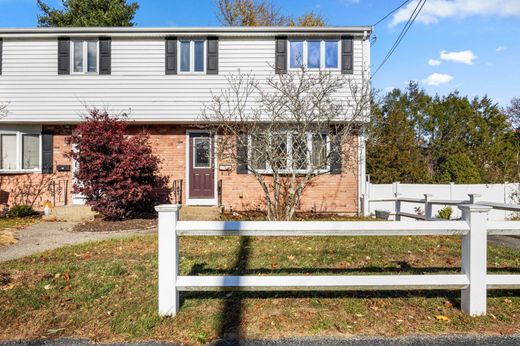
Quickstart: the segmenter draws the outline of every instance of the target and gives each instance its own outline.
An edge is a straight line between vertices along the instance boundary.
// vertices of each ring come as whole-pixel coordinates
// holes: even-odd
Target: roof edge
[[[343,34],[348,33],[357,34],[370,33],[373,27],[367,26],[338,26],[316,27],[282,27],[278,26],[276,27],[85,27],[35,28],[0,28],[0,35],[17,36],[63,35],[76,34],[116,34],[120,35],[129,34],[135,35],[135,34],[156,36],[167,35],[203,34],[242,35],[246,34],[253,35],[264,35],[268,36],[282,34]]]

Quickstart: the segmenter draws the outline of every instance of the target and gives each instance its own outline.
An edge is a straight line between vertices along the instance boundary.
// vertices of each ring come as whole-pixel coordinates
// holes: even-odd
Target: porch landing
[[[210,221],[220,220],[220,208],[216,206],[200,206],[186,205],[182,205],[180,212],[180,220],[187,220]]]

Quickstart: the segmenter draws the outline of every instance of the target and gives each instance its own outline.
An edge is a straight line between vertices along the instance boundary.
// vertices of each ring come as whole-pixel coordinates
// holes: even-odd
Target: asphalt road
[[[502,346],[515,346],[520,345],[520,335],[514,336],[491,336],[487,337],[477,336],[451,336],[429,337],[418,337],[412,336],[400,338],[359,338],[355,337],[342,339],[326,338],[287,339],[274,341],[264,340],[236,341],[217,341],[212,343],[211,346],[300,346],[308,345],[323,346],[359,346],[363,345],[376,346],[388,346],[392,345],[419,346],[481,346],[485,345]],[[136,343],[119,343],[99,344],[84,340],[63,339],[51,340],[9,341],[0,342],[0,346],[91,346],[95,345],[102,346],[171,346],[177,344],[153,341]]]

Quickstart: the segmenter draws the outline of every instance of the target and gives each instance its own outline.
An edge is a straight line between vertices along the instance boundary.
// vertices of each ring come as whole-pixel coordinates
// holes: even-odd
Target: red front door
[[[194,199],[213,199],[215,196],[214,172],[213,143],[212,136],[208,133],[189,133],[189,198]]]

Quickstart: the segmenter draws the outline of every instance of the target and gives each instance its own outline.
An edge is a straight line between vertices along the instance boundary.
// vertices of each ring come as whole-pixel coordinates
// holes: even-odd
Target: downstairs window
[[[282,173],[296,173],[303,174],[311,170],[317,173],[325,172],[329,170],[328,158],[330,147],[327,134],[315,133],[308,133],[303,134],[289,133],[281,133],[271,134],[266,140],[266,134],[251,135],[249,139],[249,150],[250,163],[253,168],[260,173],[269,174],[273,172],[273,168]],[[270,150],[266,149],[267,146],[272,149]]]
[[[41,170],[41,135],[38,133],[11,132],[7,133],[0,132],[0,172],[35,172]]]

